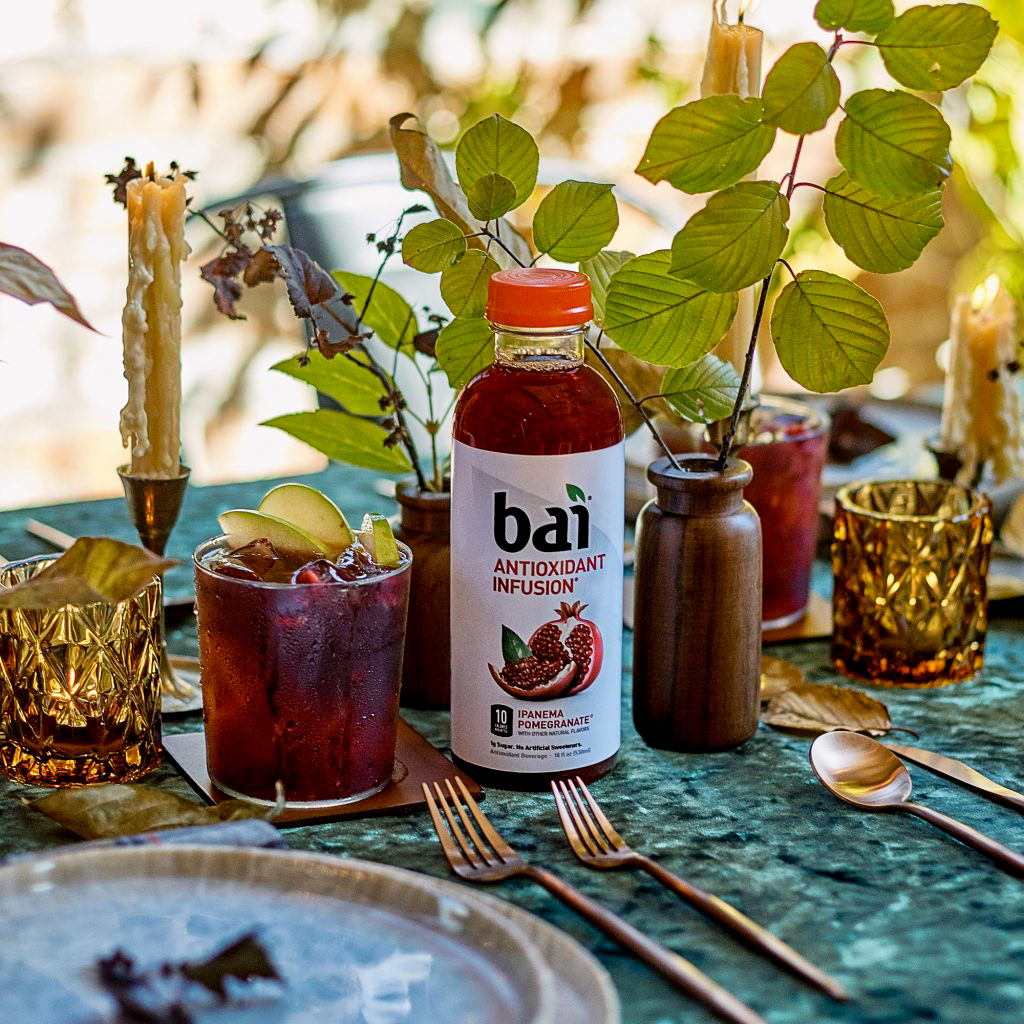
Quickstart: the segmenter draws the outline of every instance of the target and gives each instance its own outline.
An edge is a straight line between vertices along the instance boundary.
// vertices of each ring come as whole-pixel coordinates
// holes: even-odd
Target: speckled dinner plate
[[[461,1024],[618,1024],[618,999],[604,969],[573,940],[523,911],[455,885],[380,864],[302,853],[205,847],[162,847],[70,852],[0,869],[0,1020],[40,1024],[110,1024],[117,1019],[114,1002],[96,981],[95,962],[120,948],[143,967],[167,961],[203,960],[247,932],[256,931],[286,984],[257,980],[234,989],[235,997],[226,1004],[200,999],[194,1024],[408,1024],[446,1021]]]

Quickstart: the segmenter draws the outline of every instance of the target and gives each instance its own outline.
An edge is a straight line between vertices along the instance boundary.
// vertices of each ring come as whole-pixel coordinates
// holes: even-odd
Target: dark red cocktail
[[[354,546],[335,563],[276,551],[263,540],[229,553],[223,537],[201,544],[194,557],[208,771],[218,788],[231,795],[274,802],[278,780],[289,802],[355,801],[385,788],[392,776],[411,559],[409,549],[400,544],[398,568],[377,567]]]

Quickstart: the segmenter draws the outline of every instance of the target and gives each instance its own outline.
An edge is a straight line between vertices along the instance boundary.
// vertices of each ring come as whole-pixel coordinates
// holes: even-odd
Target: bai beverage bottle
[[[579,775],[588,781],[604,775],[615,763],[620,741],[621,654],[624,494],[623,426],[618,401],[603,377],[583,363],[583,342],[592,311],[589,279],[579,272],[522,267],[497,273],[490,280],[487,314],[495,333],[495,363],[472,379],[458,399],[454,421],[452,511],[452,749],[456,761],[484,784],[517,789],[545,788],[551,779]]]

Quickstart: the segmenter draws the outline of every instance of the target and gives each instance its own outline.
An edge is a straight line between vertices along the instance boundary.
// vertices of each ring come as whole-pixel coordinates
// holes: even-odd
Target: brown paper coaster
[[[273,821],[276,826],[294,826],[409,810],[426,805],[420,784],[440,782],[447,778],[460,777],[474,797],[482,798],[484,794],[480,786],[455,766],[423,737],[403,720],[399,719],[396,749],[396,764],[391,783],[380,793],[354,803],[323,805],[310,808],[288,807]],[[162,742],[167,755],[196,792],[210,803],[219,803],[230,798],[215,787],[207,773],[204,733],[200,731],[166,736]]]
[[[762,644],[771,644],[783,642],[823,639],[829,638],[832,633],[832,612],[831,603],[819,594],[812,592],[809,598],[807,610],[803,617],[795,623],[780,629],[763,631]]]

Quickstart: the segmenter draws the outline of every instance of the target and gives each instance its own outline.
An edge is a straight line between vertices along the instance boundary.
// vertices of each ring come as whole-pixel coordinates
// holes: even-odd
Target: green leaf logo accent
[[[744,182],[711,196],[704,208],[693,216],[673,240],[670,273],[714,292],[729,292],[744,288],[768,276],[782,252],[788,236],[789,202],[773,182]]]
[[[514,183],[509,179],[499,174],[489,174],[477,180],[468,190],[467,198],[471,212],[481,220],[488,221],[500,217],[513,208],[516,200],[516,191]]]
[[[880,197],[864,189],[844,172],[827,182],[824,209],[826,225],[831,236],[844,250],[849,260],[872,273],[891,273],[910,267],[920,255],[926,245],[943,227],[941,190],[937,189],[920,195],[897,200]]]
[[[425,273],[434,273],[442,271],[454,264],[467,248],[467,242],[461,230],[450,220],[440,218],[413,227],[404,238],[402,249],[402,259],[405,264]]]
[[[493,363],[494,337],[488,322],[481,317],[473,318],[457,318],[443,328],[438,337],[435,351],[437,361],[447,376],[450,386],[458,391],[477,373]]]
[[[506,664],[520,661],[531,656],[532,652],[529,646],[508,626],[502,625],[502,655]]]
[[[684,420],[695,423],[708,423],[729,417],[739,392],[741,379],[733,366],[713,355],[706,355],[701,359],[688,366],[670,370],[665,376],[662,387],[663,395],[673,410]]]
[[[713,293],[669,274],[671,254],[668,250],[660,250],[631,260],[612,276],[608,290],[605,311],[605,330],[619,346],[641,359],[667,366],[684,366],[698,359],[715,345],[727,331],[736,311],[737,297],[735,293]]]
[[[794,135],[804,135],[821,130],[838,106],[840,93],[839,79],[822,47],[814,43],[800,43],[791,47],[776,63],[768,74],[762,91],[763,119],[766,124],[773,124]]]
[[[566,490],[569,500],[575,502],[586,502],[586,496],[583,490],[574,484],[566,484]]]
[[[460,186],[468,196],[479,180],[492,174],[503,177],[513,184],[515,196],[509,210],[518,206],[528,199],[536,184],[540,152],[531,134],[518,125],[498,115],[494,114],[469,129],[456,147],[456,172]],[[473,210],[475,216],[487,218]]]
[[[379,401],[384,394],[382,383],[372,371],[351,360],[343,358],[327,358],[317,351],[312,349],[307,356],[308,361],[303,366],[302,357],[296,356],[275,364],[271,369],[280,372],[309,385],[338,402],[346,411],[357,416],[370,416],[379,417],[382,413]]]
[[[454,317],[472,318],[482,316],[485,309],[490,277],[500,269],[495,260],[480,250],[473,249],[468,251],[452,266],[442,273],[440,284],[441,295]]]
[[[919,6],[911,8],[891,22],[875,39],[886,68],[895,80],[907,88],[925,91],[940,91],[959,86],[979,69],[988,55],[998,30],[998,24],[982,7],[970,4],[957,3],[938,6]]]
[[[859,184],[877,195],[897,199],[934,190],[949,175],[952,164],[949,152],[950,129],[937,109],[923,100],[904,92],[873,89],[855,93],[845,104],[846,115],[837,132],[835,151],[842,165]]]
[[[590,278],[595,320],[603,324],[605,303],[608,285],[611,277],[620,267],[636,255],[627,251],[603,250],[594,256],[579,263],[579,270]]]
[[[374,285],[373,278],[364,275],[342,271],[333,271],[332,276],[345,291],[352,295],[354,309],[362,311],[370,297],[370,303],[363,317],[363,324],[374,331],[377,337],[392,349],[411,344],[412,338],[419,330],[412,308],[398,292],[379,281]]]
[[[538,208],[533,221],[534,241],[539,253],[545,253],[562,262],[575,262],[593,257],[611,241],[619,222],[617,205],[612,192],[612,185],[568,180],[555,186],[544,198]]]
[[[654,183],[666,180],[683,192],[698,193],[719,189],[735,184],[757,168],[774,143],[776,128],[762,123],[762,105],[760,99],[723,95],[703,98],[673,109],[656,124],[636,173]]]
[[[880,304],[865,291],[846,279],[823,271],[803,271],[778,296],[771,320],[771,335],[783,367],[799,384],[815,392],[829,392],[869,382],[888,347],[890,329]]]
[[[327,409],[318,409],[314,411],[282,415],[264,422],[260,425],[279,429],[305,443],[332,459],[360,467],[390,473],[409,471],[412,467],[404,448],[397,446],[389,448],[383,444],[390,434],[389,430],[372,422],[355,418],[343,412]]]
[[[894,19],[894,9],[892,0],[819,0],[814,12],[814,16],[820,26],[828,31],[835,31],[844,28],[852,32],[876,33],[882,30]]]

